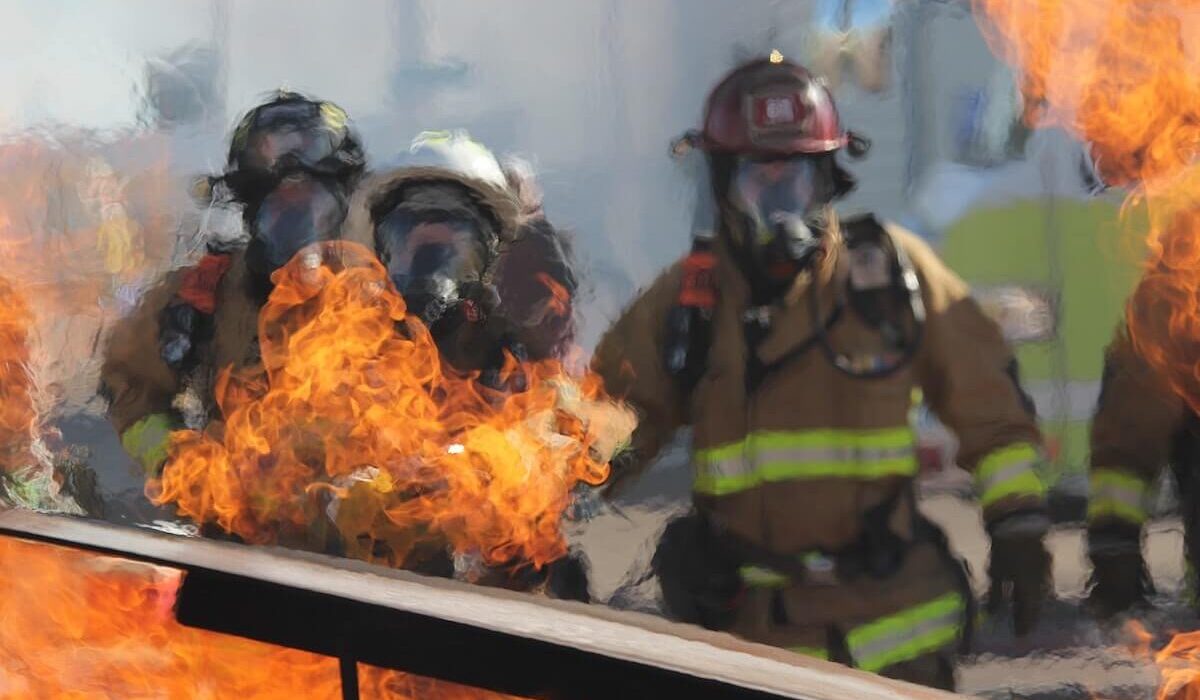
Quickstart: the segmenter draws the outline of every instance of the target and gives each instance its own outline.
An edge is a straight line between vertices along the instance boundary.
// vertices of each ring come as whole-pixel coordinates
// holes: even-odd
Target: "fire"
[[[1143,233],[1150,253],[1145,273],[1127,308],[1127,328],[1138,350],[1194,410],[1200,410],[1200,168],[1196,158],[1200,149],[1200,6],[1200,0],[973,0],[980,24],[994,51],[1019,69],[1027,119],[1037,125],[1061,125],[1089,144],[1098,172],[1107,183],[1130,188],[1123,217],[1135,229],[1138,219],[1128,215],[1136,206],[1145,210],[1148,226]],[[1200,632],[1176,634],[1154,657],[1162,676],[1158,700],[1200,699]],[[1137,626],[1131,629],[1143,654],[1149,652],[1150,635]]]
[[[30,354],[28,333],[33,321],[32,315],[23,298],[8,280],[0,278],[0,472],[12,474],[27,465],[37,414],[34,402],[32,378],[29,373]]]
[[[1154,658],[1162,676],[1162,680],[1156,700],[1200,700],[1200,632],[1176,634],[1165,647],[1157,652]]]
[[[281,698],[341,698],[338,660],[184,626],[174,620],[172,609],[184,574],[178,570],[8,538],[0,540],[0,698],[61,698],[66,700],[102,697],[191,699],[236,697],[251,700]],[[510,697],[384,669],[359,667],[361,697],[397,700],[483,700]]]
[[[994,50],[1019,69],[1027,118],[1038,125],[1061,125],[1089,144],[1098,170],[1107,183],[1130,188],[1124,217],[1133,229],[1141,226],[1139,217],[1128,216],[1135,206],[1145,210],[1148,227],[1142,232],[1150,252],[1145,275],[1127,307],[1128,329],[1137,348],[1194,410],[1200,410],[1200,197],[1200,173],[1195,159],[1200,145],[1200,25],[1197,21],[1198,0],[973,0],[980,23]]]
[[[633,428],[632,413],[603,398],[598,377],[571,378],[557,361],[519,364],[511,357],[503,378],[521,378],[527,390],[513,394],[499,392],[441,366],[435,344],[425,327],[409,315],[382,267],[367,249],[351,243],[331,242],[306,250],[274,276],[275,288],[259,319],[262,370],[235,375],[225,372],[217,383],[217,400],[224,422],[202,433],[186,431],[173,434],[168,466],[146,491],[157,503],[174,503],[183,514],[201,522],[213,522],[249,542],[318,543],[328,540],[327,526],[331,521],[347,554],[393,566],[408,566],[430,551],[446,550],[496,566],[530,564],[539,567],[567,553],[559,523],[572,487],[581,482],[597,485],[608,476],[607,460]]]
[[[1200,632],[1174,634],[1164,646],[1156,652],[1153,648],[1154,635],[1135,619],[1126,623],[1124,631],[1130,640],[1127,645],[1130,654],[1136,658],[1153,658],[1161,680],[1154,700],[1200,700]]]
[[[35,318],[22,295],[9,280],[0,277],[0,507],[14,505],[79,514],[83,512],[73,496],[62,492],[64,477],[55,464],[55,455],[47,446],[45,438],[53,436],[43,423],[39,405],[39,388],[32,370],[31,333]]]
[[[570,312],[570,295],[566,288],[549,275],[545,273],[538,273],[537,278],[539,282],[545,286],[550,293],[551,297],[548,302],[548,311],[557,316],[567,316]]]

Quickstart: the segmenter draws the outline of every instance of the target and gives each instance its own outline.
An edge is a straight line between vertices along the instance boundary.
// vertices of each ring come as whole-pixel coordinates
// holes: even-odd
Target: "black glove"
[[[709,523],[700,515],[693,513],[671,521],[664,531],[652,561],[652,568],[660,582],[664,606],[671,617],[679,621],[701,625],[709,629],[724,630],[732,625],[744,586],[736,559],[721,547]]]
[[[590,603],[589,580],[590,562],[582,551],[572,550],[566,556],[552,562],[546,566],[547,572],[546,592],[554,598]]]
[[[1093,566],[1086,606],[1096,617],[1107,618],[1133,608],[1148,605],[1147,596],[1154,592],[1152,581],[1141,553],[1140,527],[1131,523],[1114,522],[1088,529],[1088,554]]]
[[[1014,631],[1019,637],[1030,633],[1036,625],[1043,603],[1052,591],[1050,556],[1044,545],[1043,539],[1050,523],[1048,516],[1040,511],[1027,511],[1006,516],[988,526],[991,539],[991,553],[988,571],[991,584],[987,601],[987,611],[993,615],[999,614],[1007,607],[1011,607]]]

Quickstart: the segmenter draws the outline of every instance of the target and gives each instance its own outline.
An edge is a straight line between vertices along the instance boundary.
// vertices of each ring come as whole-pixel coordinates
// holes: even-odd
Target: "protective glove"
[[[157,477],[167,459],[170,433],[179,427],[169,415],[164,413],[154,413],[143,418],[125,430],[121,436],[121,442],[126,451],[140,463],[148,478]]]
[[[1040,511],[1026,511],[1010,514],[988,525],[991,541],[991,553],[988,570],[991,583],[987,601],[987,611],[993,615],[1000,614],[1006,608],[1011,608],[1016,636],[1023,636],[1031,632],[1036,625],[1043,603],[1052,592],[1051,559],[1043,541],[1050,524],[1049,516]]]
[[[1147,596],[1154,592],[1152,581],[1141,553],[1140,526],[1132,523],[1115,522],[1089,528],[1088,537],[1088,555],[1094,568],[1089,582],[1089,592],[1084,606],[1098,618],[1107,618],[1133,608],[1148,605]]]
[[[701,625],[712,630],[723,630],[732,626],[745,585],[740,574],[737,560],[721,547],[709,523],[700,514],[692,513],[671,521],[664,531],[652,561],[652,569],[658,578],[666,611],[676,620]]]

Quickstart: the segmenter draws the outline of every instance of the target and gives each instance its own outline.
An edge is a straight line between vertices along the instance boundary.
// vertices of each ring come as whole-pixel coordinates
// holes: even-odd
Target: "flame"
[[[1061,125],[1089,144],[1097,170],[1106,183],[1130,188],[1122,218],[1135,231],[1140,225],[1131,212],[1144,209],[1148,225],[1143,232],[1150,253],[1143,277],[1130,300],[1126,314],[1128,332],[1140,354],[1194,410],[1200,410],[1200,169],[1196,161],[1200,142],[1200,0],[972,0],[981,27],[994,51],[1019,70],[1027,120],[1036,125]],[[1162,676],[1157,700],[1200,700],[1200,632],[1177,634],[1153,656]],[[1149,655],[1151,636],[1137,624],[1129,628],[1138,655]]]
[[[1200,632],[1177,633],[1165,647],[1157,652],[1154,657],[1162,678],[1156,700],[1200,700]]]
[[[537,275],[538,281],[545,286],[551,295],[547,302],[547,311],[556,316],[567,316],[570,312],[570,294],[565,287],[548,274],[540,271]]]
[[[1019,68],[1027,118],[1037,125],[1061,125],[1089,144],[1098,172],[1108,183],[1130,188],[1123,217],[1131,229],[1141,228],[1140,217],[1129,216],[1134,209],[1145,212],[1148,225],[1142,232],[1150,252],[1145,273],[1127,308],[1127,326],[1136,348],[1194,410],[1200,410],[1200,261],[1200,172],[1195,161],[1200,144],[1200,25],[1197,21],[1198,0],[1155,1],[1133,0],[973,0],[981,26],[995,52]]]
[[[458,555],[481,558],[489,565],[543,565],[567,553],[560,522],[571,488],[580,482],[598,484],[608,476],[607,459],[634,427],[631,413],[602,397],[599,377],[571,378],[557,361],[518,364],[511,356],[501,378],[527,387],[519,393],[499,392],[441,366],[436,345],[423,325],[409,315],[382,267],[365,247],[332,241],[305,250],[273,277],[275,288],[260,315],[259,332],[263,368],[235,375],[225,371],[217,384],[217,401],[225,421],[203,433],[186,431],[173,434],[168,467],[146,492],[156,503],[174,503],[182,514],[202,522],[213,522],[251,543],[319,543],[326,540],[331,521],[347,554],[393,566],[409,566],[429,552],[448,548]]]
[[[28,335],[33,320],[32,315],[23,297],[8,280],[0,278],[0,472],[12,474],[27,465],[37,417],[33,394],[33,382],[28,370],[30,357]]]
[[[1154,635],[1138,620],[1128,620],[1122,630],[1128,639],[1126,646],[1129,653],[1136,658],[1153,659],[1160,678],[1159,686],[1155,694],[1155,700],[1200,700],[1200,631],[1174,634],[1161,649],[1154,650]]]
[[[281,698],[341,698],[337,659],[183,626],[174,620],[172,610],[184,573],[174,569],[9,538],[0,538],[0,687],[0,698],[60,698],[66,700],[102,697],[183,699],[236,697],[251,700]],[[482,700],[511,697],[390,670],[359,666],[361,698],[441,700]]]

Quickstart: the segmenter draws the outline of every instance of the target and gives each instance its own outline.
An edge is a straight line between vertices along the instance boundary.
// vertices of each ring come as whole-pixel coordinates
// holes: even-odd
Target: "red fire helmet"
[[[711,153],[770,158],[809,154],[830,153],[846,146],[852,137],[841,128],[837,111],[830,93],[825,84],[802,67],[785,60],[774,52],[771,57],[752,61],[733,70],[711,92],[706,103],[703,130],[689,139],[693,145]]]

